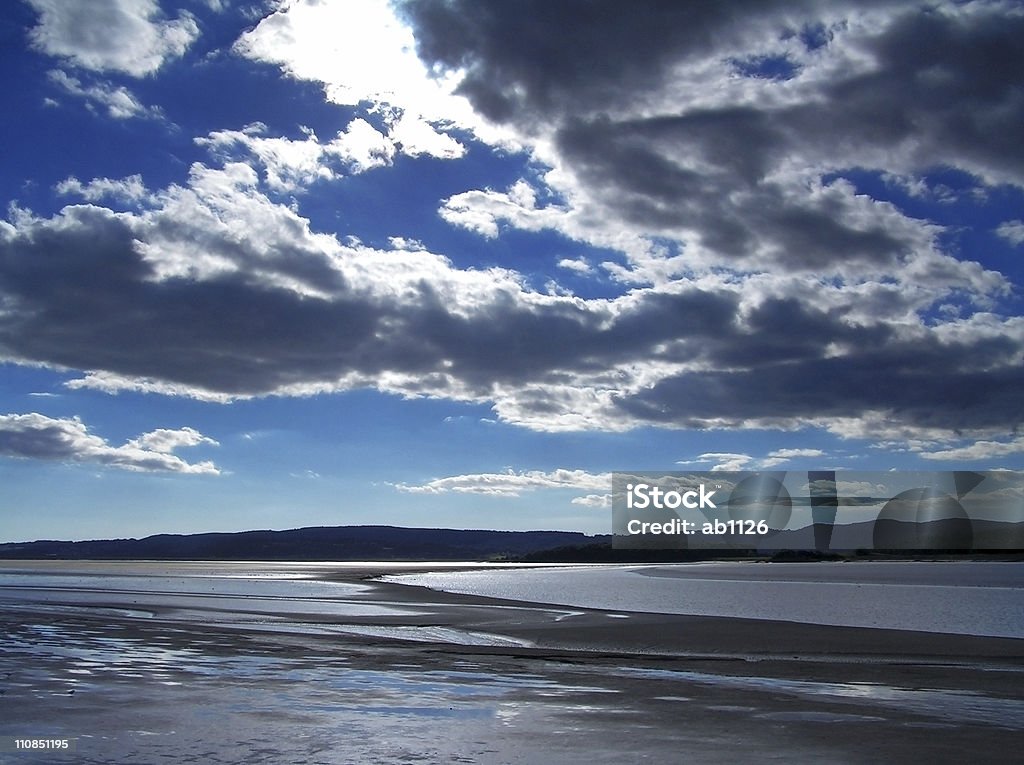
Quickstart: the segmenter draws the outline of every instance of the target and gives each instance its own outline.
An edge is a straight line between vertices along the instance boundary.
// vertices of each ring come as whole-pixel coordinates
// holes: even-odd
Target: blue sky
[[[0,540],[87,538],[372,523],[433,527],[610,531],[610,471],[693,469],[1021,469],[1024,458],[1024,144],[1024,9],[1017,3],[798,2],[708,3],[291,1],[17,0],[0,11],[0,59],[5,85],[0,233]]]

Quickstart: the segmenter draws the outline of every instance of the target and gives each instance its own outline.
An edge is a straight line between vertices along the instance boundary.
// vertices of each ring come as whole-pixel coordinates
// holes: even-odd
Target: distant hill
[[[338,527],[311,527],[281,531],[269,530],[179,535],[161,534],[139,539],[119,539],[72,542],[47,540],[0,544],[0,559],[89,559],[228,560],[350,561],[357,560],[497,560],[517,558],[543,550],[610,542],[610,535],[589,536],[578,532],[546,531],[503,531],[407,528],[387,526],[342,526]]]
[[[766,556],[777,550],[814,551],[815,543],[812,528],[781,532],[757,543],[749,537],[727,537],[690,549],[613,549],[611,535],[587,535],[578,532],[429,529],[383,526],[344,526],[181,535],[163,534],[137,539],[94,540],[77,542],[48,540],[0,544],[0,559],[197,560],[358,561],[480,561],[513,560],[544,562],[659,562]],[[1024,551],[1024,525],[975,520],[973,524],[973,551]],[[873,550],[871,523],[834,526],[829,551]],[[893,552],[950,552],[964,546],[904,543],[889,549]],[[920,539],[943,539],[941,534],[924,534]],[[927,531],[929,524],[922,524],[915,532]]]

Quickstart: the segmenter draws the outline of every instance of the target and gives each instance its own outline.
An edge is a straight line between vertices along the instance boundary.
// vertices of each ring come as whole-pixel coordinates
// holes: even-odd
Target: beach
[[[428,565],[9,562],[0,567],[0,738],[69,739],[75,751],[4,751],[2,762],[287,762],[291,763],[406,762],[552,763],[793,761],[854,762],[1001,762],[1024,743],[1024,641],[1008,638],[558,606],[442,592],[374,579],[382,575],[437,570]]]

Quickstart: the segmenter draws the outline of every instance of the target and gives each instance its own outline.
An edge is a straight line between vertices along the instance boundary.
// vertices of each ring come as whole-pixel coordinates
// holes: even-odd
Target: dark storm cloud
[[[808,132],[838,148],[850,141],[891,144],[922,132],[933,147],[977,152],[996,170],[1008,154],[1019,162],[1024,151],[1014,138],[1024,104],[1024,54],[1020,45],[1024,19],[998,3],[978,4],[975,13],[941,13],[934,8],[897,3],[865,3],[780,1],[716,3],[666,1],[631,4],[577,0],[510,3],[499,2],[408,0],[399,4],[415,27],[420,56],[435,66],[467,69],[463,89],[478,108],[493,119],[528,124],[539,117],[556,123],[608,113],[633,100],[641,102],[671,81],[674,66],[756,41],[763,27],[781,36],[817,27],[820,16],[864,11],[872,6],[891,6],[890,24],[874,37],[859,42],[878,60],[868,73],[836,74],[814,95],[826,98],[794,110],[765,107],[737,119],[734,105],[714,112],[695,112],[686,102],[675,105],[685,127],[709,134],[701,141],[727,170],[737,162],[756,167],[779,150],[784,135],[796,143]],[[658,115],[643,129],[652,139],[666,117]],[[924,161],[948,161],[934,155]],[[748,180],[758,174],[740,173]]]
[[[628,427],[644,423],[683,426],[712,422],[786,421],[794,428],[811,420],[857,416],[867,409],[888,411],[906,426],[975,429],[1015,423],[1021,418],[1021,343],[986,325],[964,326],[953,340],[923,328],[914,338],[901,337],[895,325],[852,319],[850,305],[808,302],[773,294],[769,284],[754,303],[737,288],[685,285],[638,290],[610,302],[528,292],[506,272],[460,271],[431,253],[347,250],[332,239],[315,238],[294,214],[277,207],[248,187],[217,198],[240,214],[247,204],[255,221],[281,214],[283,222],[250,240],[219,228],[196,212],[187,227],[176,228],[187,193],[165,194],[165,206],[143,215],[119,214],[95,206],[72,206],[51,220],[22,217],[0,229],[0,346],[8,359],[87,371],[199,396],[230,397],[375,387],[396,392],[492,401],[502,415],[540,430],[565,417],[586,415],[586,426]],[[195,264],[211,258],[218,265],[205,272],[168,273],[186,245]],[[302,277],[324,268],[334,274],[319,295],[304,291]],[[210,171],[195,182],[220,179],[220,172]],[[292,255],[276,253],[278,238]],[[292,267],[300,252],[309,265]]]
[[[902,339],[894,328],[882,324],[855,327],[836,312],[823,311],[790,298],[769,298],[749,314],[742,327],[705,345],[703,356],[710,368],[697,374],[668,375],[650,388],[633,395],[618,396],[615,403],[630,416],[647,422],[697,427],[760,421],[793,422],[856,417],[865,412],[885,412],[891,422],[915,427],[958,431],[1014,429],[1024,418],[1024,367],[1019,363],[1024,346],[1019,338],[973,333],[961,340],[941,340],[934,334]],[[842,349],[842,355],[822,357],[829,345]]]
[[[262,392],[313,376],[332,358],[357,353],[373,331],[373,319],[358,306],[340,300],[330,303],[260,286],[250,273],[200,280],[184,278],[157,279],[152,266],[138,254],[133,232],[123,219],[101,208],[76,207],[50,225],[33,226],[31,234],[0,243],[0,281],[8,310],[0,318],[3,347],[13,356],[83,370],[104,370],[127,376],[150,377],[231,394]],[[301,302],[302,323],[297,327],[293,320]]]
[[[453,362],[448,370],[480,391],[489,391],[496,385],[525,385],[603,373],[621,363],[671,358],[668,352],[654,350],[664,343],[677,342],[697,353],[701,342],[713,337],[726,337],[736,317],[737,303],[735,295],[710,293],[699,289],[689,289],[675,294],[643,293],[611,321],[600,307],[577,303],[556,303],[539,309],[526,306],[510,295],[473,317],[458,316],[439,305],[401,325],[406,329],[403,341],[415,346],[428,362],[445,357]]]
[[[20,230],[0,238],[0,285],[6,310],[0,318],[0,343],[8,357],[64,367],[160,381],[227,396],[261,395],[300,385],[336,385],[348,375],[367,385],[387,373],[414,376],[426,393],[432,385],[454,384],[473,395],[488,396],[494,387],[542,382],[552,375],[580,374],[651,355],[653,344],[722,332],[734,318],[736,298],[692,289],[673,295],[644,295],[616,321],[607,304],[527,295],[514,282],[484,298],[453,302],[447,292],[458,286],[461,275],[433,256],[422,256],[422,277],[413,276],[414,292],[400,295],[352,285],[339,268],[288,227],[276,232],[309,262],[302,270],[292,267],[292,259],[249,251],[253,244],[211,229],[200,237],[194,221],[186,227],[160,213],[144,222],[94,206],[75,206],[50,221],[22,221]],[[140,241],[140,233],[173,250],[184,241],[198,260],[215,254],[237,266],[203,275],[158,275],[162,263],[140,254],[153,243]],[[321,297],[279,284],[283,278],[323,270],[332,272],[319,285],[330,289]],[[408,276],[408,266],[389,267],[387,252],[363,255],[402,279]]]
[[[461,90],[485,116],[498,121],[521,120],[526,123],[537,113],[547,116],[598,111],[619,105],[664,84],[669,66],[680,60],[707,55],[723,45],[742,41],[754,24],[781,7],[799,13],[818,4],[799,0],[745,0],[727,3],[662,0],[625,4],[611,0],[530,0],[513,3],[499,2],[406,0],[397,5],[415,27],[419,55],[436,66],[467,70]]]
[[[843,319],[842,312],[828,312],[792,298],[768,298],[749,313],[743,329],[709,346],[707,353],[715,368],[730,368],[745,367],[755,371],[762,368],[786,363],[819,359],[828,345],[835,344],[856,354],[884,344],[892,338],[893,330],[884,324],[869,326],[852,325]]]
[[[629,420],[680,426],[834,420],[874,413],[915,428],[1014,430],[1024,417],[1020,332],[1017,323],[981,320],[956,326],[918,320],[935,305],[913,294],[920,286],[932,290],[933,299],[958,289],[978,297],[1000,291],[999,278],[938,249],[937,228],[854,192],[852,185],[827,179],[854,167],[913,176],[939,167],[961,169],[988,184],[1024,184],[1024,145],[1016,138],[1024,121],[1024,15],[1001,3],[939,4],[816,2],[684,3],[547,2],[521,3],[410,0],[399,4],[413,25],[421,58],[438,69],[463,71],[461,90],[480,112],[542,146],[584,219],[679,243],[682,261],[693,251],[694,265],[801,275],[808,287],[802,292],[744,285],[706,316],[640,342],[654,361],[689,364],[683,371],[667,371],[649,387],[614,394],[615,407]],[[475,228],[472,204],[486,217],[506,214],[485,195],[464,195],[453,219]],[[521,394],[520,408],[557,409],[565,403],[534,389]],[[608,341],[637,319],[625,311],[601,339]],[[857,292],[856,283],[873,282],[881,288]],[[650,310],[660,301],[651,294],[642,304]],[[637,339],[653,325],[643,321]]]
[[[752,368],[666,378],[647,391],[617,399],[617,404],[632,417],[651,422],[698,427],[709,425],[736,426],[749,421],[824,421],[873,412],[885,412],[889,423],[970,433],[977,430],[1012,431],[1024,418],[1024,368],[1012,361],[1021,353],[1020,345],[1000,341],[995,349],[976,342],[947,345],[896,343],[877,353],[870,350],[837,358],[808,358],[789,363],[760,364]],[[981,371],[975,363],[995,357],[1002,363],[998,369]]]
[[[751,95],[715,98],[715,93],[735,86],[735,78],[715,79],[677,95],[672,83],[703,62],[731,60],[747,46],[773,45],[804,30],[822,29],[821,19],[865,12],[865,3],[613,3],[569,2],[517,4],[413,1],[402,5],[415,26],[421,56],[436,67],[465,69],[462,89],[479,111],[526,134],[551,133],[561,162],[604,213],[661,235],[690,230],[720,258],[817,272],[837,265],[894,268],[916,243],[881,221],[865,225],[827,196],[794,196],[791,168],[845,169],[859,166],[913,173],[936,167],[957,167],[995,182],[1021,182],[1024,177],[1024,146],[1016,137],[1024,119],[1024,15],[1003,12],[1002,4],[980,4],[949,12],[897,3],[871,22],[878,30],[819,35],[826,53],[830,45],[861,63],[844,67],[839,53],[831,70]],[[823,67],[819,51],[805,50],[808,63]],[[695,78],[722,76],[693,70]]]
[[[751,256],[763,242],[775,249],[774,259],[793,268],[822,270],[836,263],[892,266],[909,248],[898,232],[888,231],[884,219],[865,228],[846,221],[850,214],[837,196],[793,199],[782,185],[765,179],[772,151],[781,152],[789,140],[786,133],[754,109],[732,109],[675,117],[613,123],[603,116],[589,122],[574,121],[557,132],[557,146],[584,186],[609,209],[632,223],[660,228],[685,227],[699,231],[704,245],[729,260]],[[694,170],[677,162],[679,157],[696,157],[712,166]]]
[[[933,227],[820,177],[830,171],[864,164],[897,172],[942,163],[997,178],[1020,177],[1021,73],[1019,47],[1024,21],[977,4],[948,15],[903,5],[852,33],[830,25],[840,16],[834,3],[673,3],[636,5],[606,2],[407,2],[423,56],[440,67],[465,67],[463,89],[478,109],[550,154],[571,189],[564,207],[525,209],[546,216],[535,228],[565,226],[587,242],[586,226],[678,245],[679,259],[698,258],[691,271],[633,283],[651,285],[605,300],[536,293],[513,271],[460,269],[438,254],[399,247],[383,252],[311,231],[307,219],[266,197],[256,171],[236,161],[217,169],[194,165],[186,185],[134,194],[139,210],[122,214],[94,205],[71,206],[47,220],[16,209],[0,230],[0,355],[9,360],[85,372],[73,385],[154,390],[223,399],[369,388],[492,403],[501,418],[537,429],[805,425],[878,415],[911,430],[1009,432],[1024,419],[1021,368],[1024,339],[1020,321],[965,310],[958,319],[937,310],[954,292],[976,308],[1006,285],[1000,277],[936,252]],[[743,78],[734,63],[757,55],[781,37],[797,41],[790,80]],[[675,77],[723,61],[727,80],[672,100]],[[858,66],[809,71],[840,46]],[[520,211],[513,199],[481,191],[476,203]],[[46,433],[79,430],[40,422]],[[34,449],[28,435],[10,448]]]
[[[871,46],[880,61],[876,71],[836,82],[827,89],[833,107],[832,118],[816,123],[823,131],[842,130],[842,137],[853,141],[858,130],[869,140],[892,144],[912,139],[916,144],[915,159],[921,165],[969,163],[972,167],[1019,183],[1024,175],[1024,147],[1016,136],[1024,120],[1024,14],[983,13],[961,19],[945,16],[928,7],[903,14]]]

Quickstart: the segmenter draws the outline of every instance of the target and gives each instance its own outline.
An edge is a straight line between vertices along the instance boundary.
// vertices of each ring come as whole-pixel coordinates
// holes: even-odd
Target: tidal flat
[[[805,761],[834,762],[1003,762],[1024,744],[1024,640],[1015,638],[565,606],[444,592],[377,579],[380,575],[437,571],[442,565],[18,561],[0,565],[0,739],[5,746],[0,762],[411,763],[415,762],[546,763]],[[75,751],[10,751],[15,738],[70,739]]]

